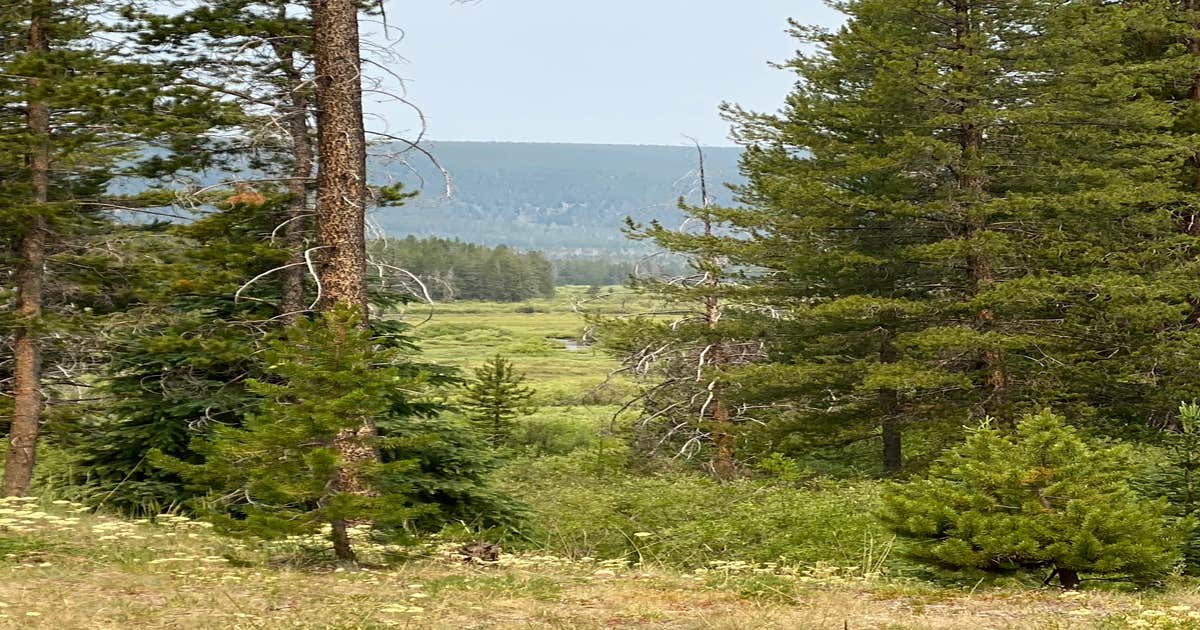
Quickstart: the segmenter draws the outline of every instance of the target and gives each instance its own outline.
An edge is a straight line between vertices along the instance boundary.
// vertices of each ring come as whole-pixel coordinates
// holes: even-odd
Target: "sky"
[[[840,23],[839,15],[819,0],[486,0],[463,2],[448,0],[389,1],[386,18],[393,34],[386,38],[379,23],[363,23],[364,35],[378,46],[387,44],[393,55],[377,58],[386,71],[404,78],[406,98],[424,112],[430,139],[676,145],[687,142],[685,134],[709,146],[729,145],[728,126],[719,116],[718,105],[727,100],[755,110],[776,111],[795,80],[787,72],[769,67],[768,61],[787,61],[798,45],[786,32],[788,18],[830,26]],[[420,124],[409,108],[380,94],[368,93],[366,106],[374,127],[411,138]],[[366,71],[384,77],[378,67]]]

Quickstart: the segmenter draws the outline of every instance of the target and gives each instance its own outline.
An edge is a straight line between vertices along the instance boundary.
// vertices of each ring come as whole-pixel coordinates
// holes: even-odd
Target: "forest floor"
[[[212,534],[202,525],[176,516],[137,522],[71,512],[76,506],[7,501],[0,508],[0,523],[7,531],[0,545],[0,628],[450,628],[779,628],[783,629],[910,628],[1200,628],[1200,589],[1190,585],[1146,594],[1093,591],[1066,594],[1055,589],[1008,589],[952,590],[880,576],[853,580],[818,572],[744,568],[739,563],[692,573],[590,560],[571,561],[546,556],[505,554],[500,562],[486,565],[470,564],[428,545],[420,556],[386,567],[352,570],[298,563],[299,554],[280,565],[286,546],[252,546]]]

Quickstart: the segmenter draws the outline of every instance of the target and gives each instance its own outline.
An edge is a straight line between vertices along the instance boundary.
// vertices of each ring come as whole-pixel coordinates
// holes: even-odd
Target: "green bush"
[[[501,349],[501,353],[512,355],[539,356],[543,356],[563,351],[562,347],[545,339],[528,339],[522,341],[506,344]]]
[[[1001,573],[1050,568],[1066,589],[1078,586],[1081,572],[1148,582],[1168,575],[1179,561],[1181,528],[1168,528],[1164,523],[1165,501],[1148,502],[1131,490],[1128,480],[1132,473],[1128,449],[1087,442],[1059,416],[1047,411],[1025,417],[1012,437],[986,424],[972,431],[964,444],[944,454],[931,468],[929,478],[888,487],[880,517],[893,532],[914,542],[905,551],[913,559],[939,569]]]
[[[571,416],[568,407],[555,414],[541,413],[518,420],[509,441],[510,446],[533,455],[563,455],[579,449],[590,447],[596,442],[597,428],[588,423]]]
[[[530,507],[532,525],[523,544],[571,557],[623,558],[683,567],[702,566],[713,560],[741,560],[749,562],[828,563],[846,567],[864,567],[864,555],[886,546],[890,536],[871,515],[877,507],[877,485],[870,482],[851,484],[816,482],[800,487],[747,480],[721,484],[708,477],[682,472],[650,476],[630,474],[624,470],[624,453],[614,451],[587,450],[564,456],[514,461],[501,472],[502,485]]]

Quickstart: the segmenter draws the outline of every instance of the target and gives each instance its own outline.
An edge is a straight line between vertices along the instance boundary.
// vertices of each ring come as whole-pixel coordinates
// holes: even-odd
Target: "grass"
[[[196,523],[179,518],[134,522],[72,512],[76,506],[7,500],[3,533],[7,540],[20,540],[19,549],[7,543],[0,569],[0,628],[610,628],[975,628],[1200,628],[1200,593],[1192,584],[1154,593],[1083,592],[1063,593],[1050,589],[932,589],[926,585],[878,576],[868,578],[829,568],[794,569],[732,562],[690,572],[593,560],[572,560],[542,555],[506,555],[500,564],[484,566],[467,564],[445,553],[432,541],[411,560],[370,570],[344,571],[319,566],[305,570],[271,563],[271,546],[222,538]]]
[[[1074,594],[1012,581],[1003,586],[979,582],[953,587],[922,581],[889,558],[890,544],[870,515],[876,494],[870,482],[783,484],[748,480],[719,485],[702,476],[672,473],[649,476],[629,471],[614,440],[600,439],[611,430],[626,381],[608,379],[616,361],[594,349],[568,350],[556,338],[580,339],[586,323],[572,303],[610,314],[646,310],[648,305],[619,292],[596,301],[576,287],[558,298],[511,305],[465,302],[436,306],[432,318],[415,329],[427,359],[469,370],[499,351],[515,362],[538,392],[538,412],[524,419],[518,431],[523,450],[499,473],[499,483],[531,506],[533,524],[522,544],[512,543],[498,564],[465,564],[446,539],[432,538],[407,550],[362,542],[358,551],[374,568],[350,572],[333,568],[325,540],[247,541],[220,537],[203,524],[176,515],[135,522],[91,513],[65,501],[0,500],[0,628],[481,628],[611,628],[992,629],[1159,628],[1200,629],[1200,584],[1181,581],[1160,592],[1119,591],[1114,584]],[[419,322],[426,314],[415,307],[405,318]]]
[[[576,405],[587,401],[586,394],[605,384],[609,373],[618,366],[613,358],[592,348],[569,350],[560,339],[581,340],[586,328],[583,312],[617,314],[640,306],[629,297],[621,298],[623,288],[605,290],[614,296],[609,300],[588,297],[582,287],[565,287],[557,297],[512,304],[467,301],[436,305],[432,307],[413,307],[403,318],[416,326],[415,333],[421,345],[423,359],[463,369],[466,374],[497,353],[504,355],[528,376],[530,384],[539,390],[538,405]],[[627,389],[629,384],[618,381],[607,386],[615,390]]]

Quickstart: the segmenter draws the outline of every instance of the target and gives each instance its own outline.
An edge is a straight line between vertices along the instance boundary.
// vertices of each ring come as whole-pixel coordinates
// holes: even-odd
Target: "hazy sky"
[[[388,23],[405,29],[405,37],[394,49],[406,60],[390,69],[406,78],[408,98],[425,110],[432,139],[664,144],[681,144],[686,133],[709,145],[728,144],[728,125],[718,117],[718,104],[725,100],[762,110],[777,110],[794,81],[788,73],[770,68],[766,62],[788,60],[797,45],[785,32],[789,16],[806,23],[837,24],[840,16],[818,0],[483,0],[461,4],[446,0],[388,2]],[[368,94],[368,110],[387,118],[374,124],[411,135],[415,120],[400,107]],[[363,24],[375,40],[381,40],[378,26]]]

